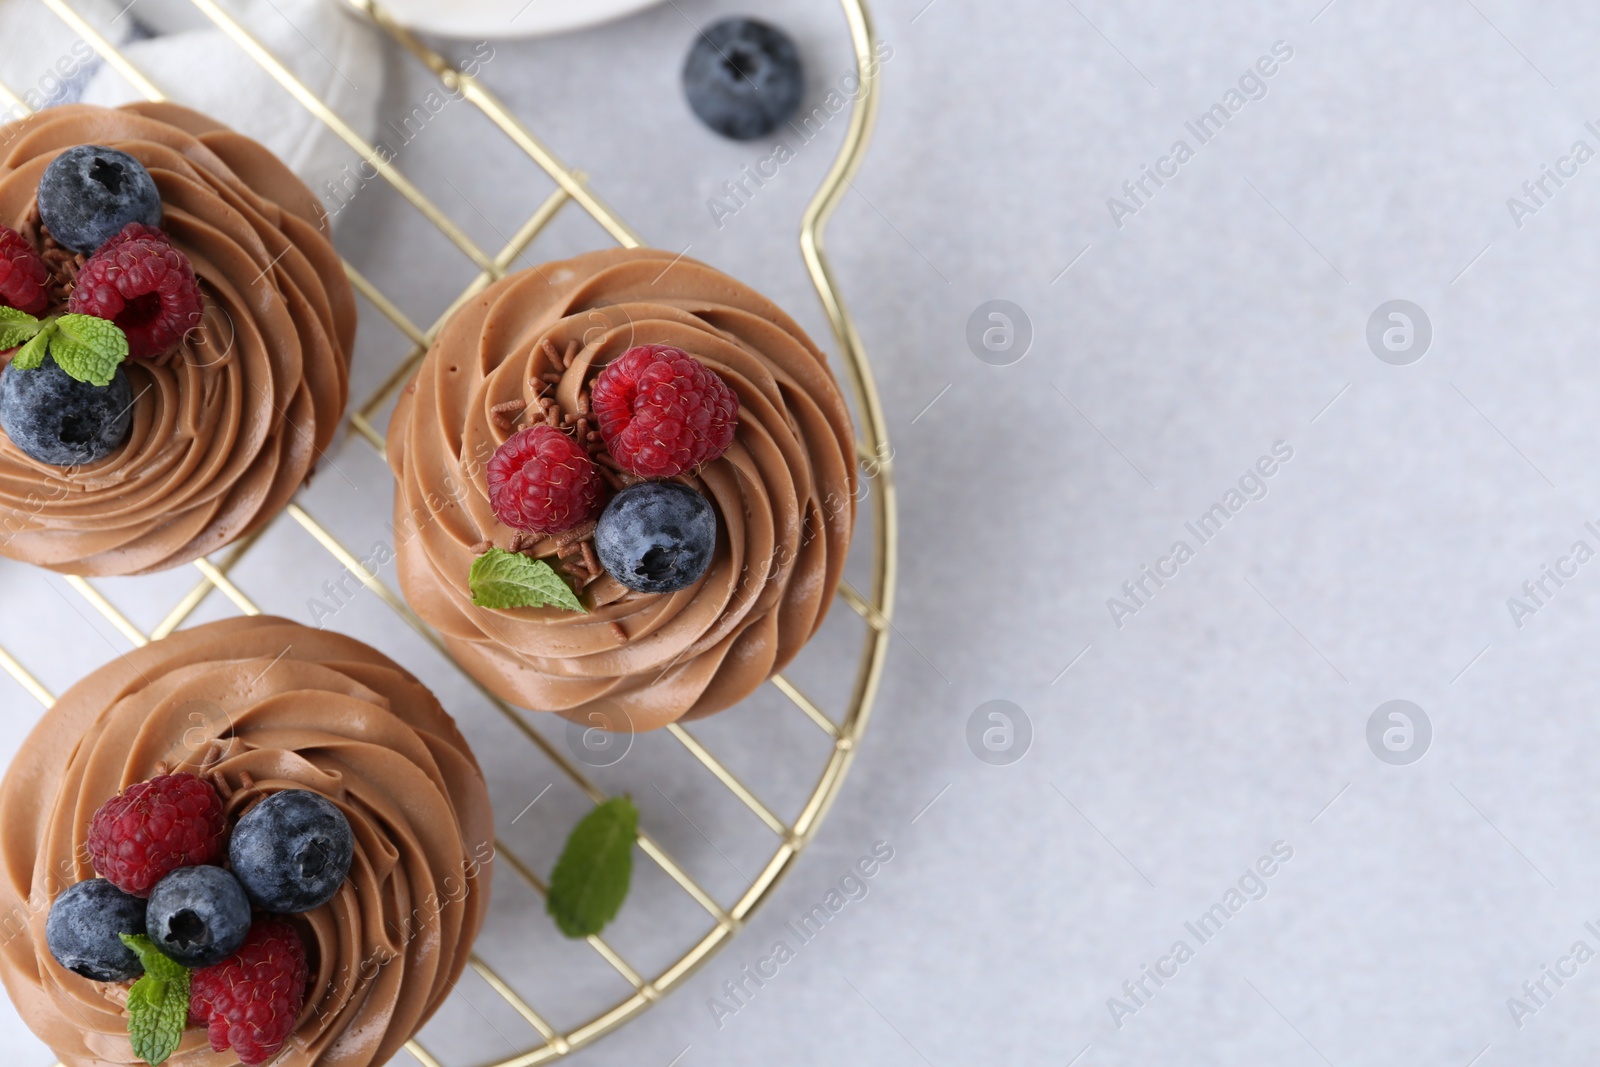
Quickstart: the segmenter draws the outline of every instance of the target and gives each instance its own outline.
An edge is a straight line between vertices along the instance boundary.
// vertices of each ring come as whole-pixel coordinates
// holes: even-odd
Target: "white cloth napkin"
[[[267,145],[321,197],[326,184],[359,159],[347,145],[187,0],[73,0],[73,9],[116,45],[151,82],[171,99],[205,113]],[[384,72],[380,35],[338,0],[219,0],[222,6],[368,142],[375,136]],[[111,106],[143,97],[40,0],[0,0],[0,79],[32,108],[76,101]]]

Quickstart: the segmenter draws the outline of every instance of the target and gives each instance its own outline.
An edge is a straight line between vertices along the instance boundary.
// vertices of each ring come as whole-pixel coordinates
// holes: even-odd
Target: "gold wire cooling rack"
[[[771,684],[832,742],[822,773],[792,822],[786,822],[685,728],[673,723],[666,731],[778,839],[776,851],[735,902],[725,906],[691,877],[647,831],[639,832],[638,848],[711,917],[711,928],[655,977],[644,977],[601,937],[590,937],[587,944],[632,987],[632,994],[566,1031],[554,1026],[475,953],[469,965],[540,1036],[540,1043],[492,1066],[526,1067],[559,1059],[622,1026],[684,981],[737,933],[818,830],[847,773],[870,716],[890,638],[896,570],[896,513],[890,449],[878,396],[862,343],[835,285],[824,250],[824,229],[864,154],[879,99],[873,31],[865,0],[840,0],[849,30],[861,86],[838,154],[802,217],[800,251],[835,334],[856,402],[859,460],[871,479],[871,586],[863,592],[844,581],[838,595],[866,624],[859,665],[842,718],[836,722],[787,678],[775,675]],[[566,205],[575,202],[624,247],[641,244],[634,231],[588,188],[582,175],[565,165],[478,80],[458,70],[391,18],[374,0],[346,0],[436,75],[446,90],[467,100],[554,180],[556,187],[505,246],[492,256],[481,248],[372,144],[365,141],[214,0],[190,1],[303,106],[335,133],[478,268],[479,274],[438,320],[424,329],[347,261],[345,269],[356,290],[409,340],[412,346],[377,392],[352,410],[350,424],[381,455],[384,442],[372,418],[410,376],[451,311],[500,277]],[[243,614],[259,614],[256,604],[228,575],[260,537],[260,533],[212,558],[193,562],[202,578],[148,635],[131,622],[95,585],[76,575],[65,580],[134,645],[143,645],[178,629],[213,592],[219,592]],[[285,512],[338,561],[443,654],[443,644],[397,595],[296,501]],[[64,0],[40,0],[137,89],[151,100],[163,99],[157,87]],[[606,795],[516,710],[473,683],[485,700],[596,804]],[[54,697],[9,651],[0,646],[0,666],[46,707]],[[543,896],[544,881],[499,840],[496,853],[507,869]],[[406,1048],[425,1067],[442,1067],[435,1054],[414,1040]],[[0,101],[25,114],[27,107],[11,89],[0,85]]]

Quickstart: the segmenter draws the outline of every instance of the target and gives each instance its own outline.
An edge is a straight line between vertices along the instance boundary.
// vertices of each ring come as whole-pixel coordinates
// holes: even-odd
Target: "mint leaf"
[[[0,350],[21,346],[38,334],[43,327],[43,322],[24,311],[0,304]]]
[[[40,324],[40,329],[14,355],[10,364],[20,370],[36,369],[41,365],[50,343],[56,332],[57,320],[49,319]]]
[[[579,822],[569,836],[550,879],[546,908],[563,934],[572,939],[596,935],[618,914],[629,890],[632,868],[632,850],[637,834],[638,811],[627,796],[619,796],[599,805]]]
[[[475,560],[469,572],[468,583],[474,605],[494,609],[552,606],[566,610],[586,613],[586,609],[566,581],[544,560],[536,560],[493,547]]]
[[[146,972],[131,988],[128,996],[129,1032],[134,1053],[154,1067],[164,1062],[179,1047],[188,1017],[191,971],[162,954],[149,937],[121,934],[122,942],[138,955]]]
[[[102,387],[110,384],[118,366],[128,357],[129,347],[125,333],[110,320],[82,314],[65,314],[55,321],[55,334],[49,343],[50,354],[60,368],[74,379]]]

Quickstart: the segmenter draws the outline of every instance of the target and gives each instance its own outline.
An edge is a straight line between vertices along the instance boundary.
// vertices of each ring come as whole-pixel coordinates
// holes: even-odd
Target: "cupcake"
[[[195,112],[168,103],[111,108],[63,105],[0,128],[0,349],[8,349],[0,397],[0,554],[58,571],[87,575],[126,575],[166,569],[201,557],[259,529],[289,501],[330,443],[345,406],[356,316],[353,291],[326,233],[325,214],[312,193],[268,150]]]
[[[434,1012],[460,976],[487,907],[494,830],[485,782],[464,738],[430,692],[395,663],[358,641],[279,619],[251,616],[180,631],[103,667],[66,692],[29,735],[0,786],[0,818],[7,829],[0,853],[0,977],[22,1018],[68,1067],[149,1062],[165,1053],[174,1067],[276,1062],[287,1067],[375,1067],[388,1061]]]
[[[738,702],[791,660],[821,624],[841,578],[854,520],[856,477],[851,417],[825,357],[790,317],[755,291],[702,263],[651,249],[596,252],[508,276],[454,314],[403,393],[388,432],[388,458],[397,480],[395,519],[400,583],[412,608],[439,631],[457,660],[495,693],[514,704],[614,730],[649,729],[718,711]]]

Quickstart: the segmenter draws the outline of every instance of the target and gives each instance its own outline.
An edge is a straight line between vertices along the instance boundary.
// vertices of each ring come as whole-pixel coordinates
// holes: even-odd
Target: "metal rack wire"
[[[860,659],[846,708],[837,722],[781,674],[770,683],[832,743],[819,778],[792,821],[787,821],[687,730],[677,723],[666,728],[670,735],[777,838],[777,847],[764,867],[732,905],[724,905],[692,878],[655,838],[641,829],[637,847],[712,919],[709,930],[653,978],[644,976],[600,936],[587,943],[631,988],[633,993],[566,1031],[552,1024],[475,953],[469,966],[533,1029],[542,1042],[492,1067],[529,1067],[561,1058],[620,1027],[684,981],[739,931],[818,830],[850,767],[873,706],[889,642],[896,576],[896,509],[890,446],[873,378],[859,335],[840,297],[824,249],[824,230],[864,154],[879,100],[873,31],[865,0],[841,0],[861,82],[839,153],[801,219],[800,250],[836,337],[856,403],[859,460],[870,468],[871,580],[865,592],[843,582],[838,596],[866,623]],[[641,244],[633,230],[477,79],[462,72],[396,22],[374,0],[346,0],[436,75],[445,89],[467,100],[554,180],[556,187],[499,252],[487,253],[376,149],[353,130],[214,0],[190,1],[302,105],[336,134],[479,269],[477,276],[438,319],[423,328],[347,261],[344,268],[356,290],[410,342],[411,347],[375,393],[352,408],[350,426],[381,454],[384,441],[373,419],[414,371],[436,334],[454,309],[500,277],[566,205],[577,204],[623,247]],[[146,634],[92,583],[78,576],[65,581],[135,646],[174,632],[215,592],[246,615],[260,610],[229,575],[260,538],[259,533],[195,564],[201,580]],[[436,649],[448,656],[438,636],[381,580],[297,501],[285,513]],[[163,99],[157,87],[64,0],[40,0],[145,97]],[[502,702],[462,672],[492,707],[596,804],[607,797],[579,768],[530,725],[526,713]],[[54,697],[11,652],[0,646],[0,666],[46,707]],[[543,896],[545,883],[513,850],[497,840],[497,854],[506,869]],[[435,1054],[414,1040],[406,1048],[425,1067],[442,1067]],[[28,110],[13,90],[0,85],[0,101],[22,113]]]

